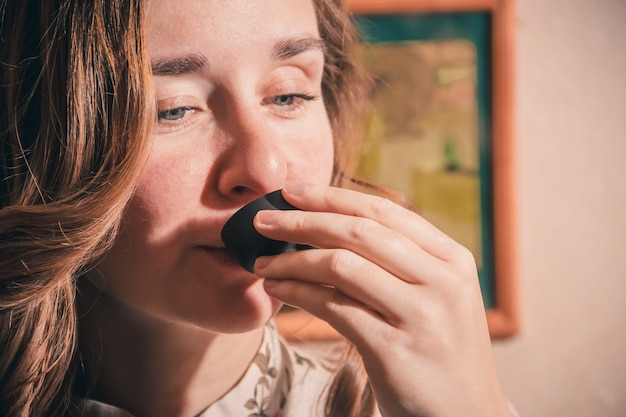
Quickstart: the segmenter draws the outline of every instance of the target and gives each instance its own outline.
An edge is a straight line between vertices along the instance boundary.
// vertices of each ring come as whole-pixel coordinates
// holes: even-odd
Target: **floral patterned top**
[[[265,328],[264,338],[255,358],[239,382],[219,400],[200,413],[198,417],[322,417],[328,388],[333,376],[333,360],[307,356],[287,344],[279,335],[274,325],[270,323]],[[91,400],[83,400],[85,415],[89,417],[132,417],[128,412],[112,406]]]
[[[331,363],[307,357],[288,345],[278,334],[273,324],[267,324],[263,342],[252,364],[237,385],[223,397],[198,416],[201,417],[213,417],[236,416],[261,417],[313,416],[322,416],[328,388],[332,378]]]

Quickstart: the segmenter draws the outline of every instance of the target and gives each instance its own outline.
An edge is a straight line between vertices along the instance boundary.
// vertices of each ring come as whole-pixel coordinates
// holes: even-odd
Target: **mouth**
[[[222,265],[229,267],[238,267],[243,269],[240,265],[234,253],[230,250],[223,246],[206,246],[202,245],[198,247],[204,252],[210,256],[213,260]]]

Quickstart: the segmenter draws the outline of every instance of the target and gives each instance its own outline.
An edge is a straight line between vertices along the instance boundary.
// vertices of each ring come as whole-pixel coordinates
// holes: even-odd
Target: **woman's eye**
[[[295,101],[296,97],[295,95],[281,95],[271,98],[273,104],[280,106],[288,106],[293,105],[294,101]]]
[[[195,109],[191,107],[187,106],[183,106],[165,110],[160,110],[158,113],[158,119],[166,121],[178,121],[182,119],[189,113],[193,112]]]
[[[308,102],[316,99],[316,96],[305,93],[298,93],[296,94],[283,94],[269,97],[263,100],[264,105],[276,106],[277,110],[279,110],[281,115],[288,117],[293,117],[297,115],[297,111],[305,109],[302,107]]]

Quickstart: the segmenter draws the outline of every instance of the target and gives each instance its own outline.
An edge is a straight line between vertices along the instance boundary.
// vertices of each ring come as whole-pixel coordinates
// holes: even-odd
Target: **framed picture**
[[[357,173],[358,177],[402,193],[410,199],[419,214],[472,251],[477,263],[490,331],[493,339],[514,335],[519,329],[516,287],[514,146],[512,0],[349,0],[348,6],[362,34],[362,42],[358,52],[364,64],[374,78],[371,94],[372,109],[364,119],[364,149]],[[290,339],[325,339],[338,337],[337,333],[325,323],[298,310],[280,313],[276,321],[282,332]]]

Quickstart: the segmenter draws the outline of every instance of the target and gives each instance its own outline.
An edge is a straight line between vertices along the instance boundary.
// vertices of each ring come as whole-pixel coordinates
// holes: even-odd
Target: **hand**
[[[510,416],[500,387],[494,363],[475,263],[471,253],[416,214],[385,199],[343,189],[321,186],[294,184],[285,188],[283,195],[289,202],[304,211],[267,211],[258,213],[254,224],[259,232],[271,238],[312,245],[319,249],[302,251],[258,259],[254,269],[258,276],[264,277],[268,294],[290,305],[296,306],[326,321],[355,345],[361,355],[382,414],[389,417],[420,416]]]

